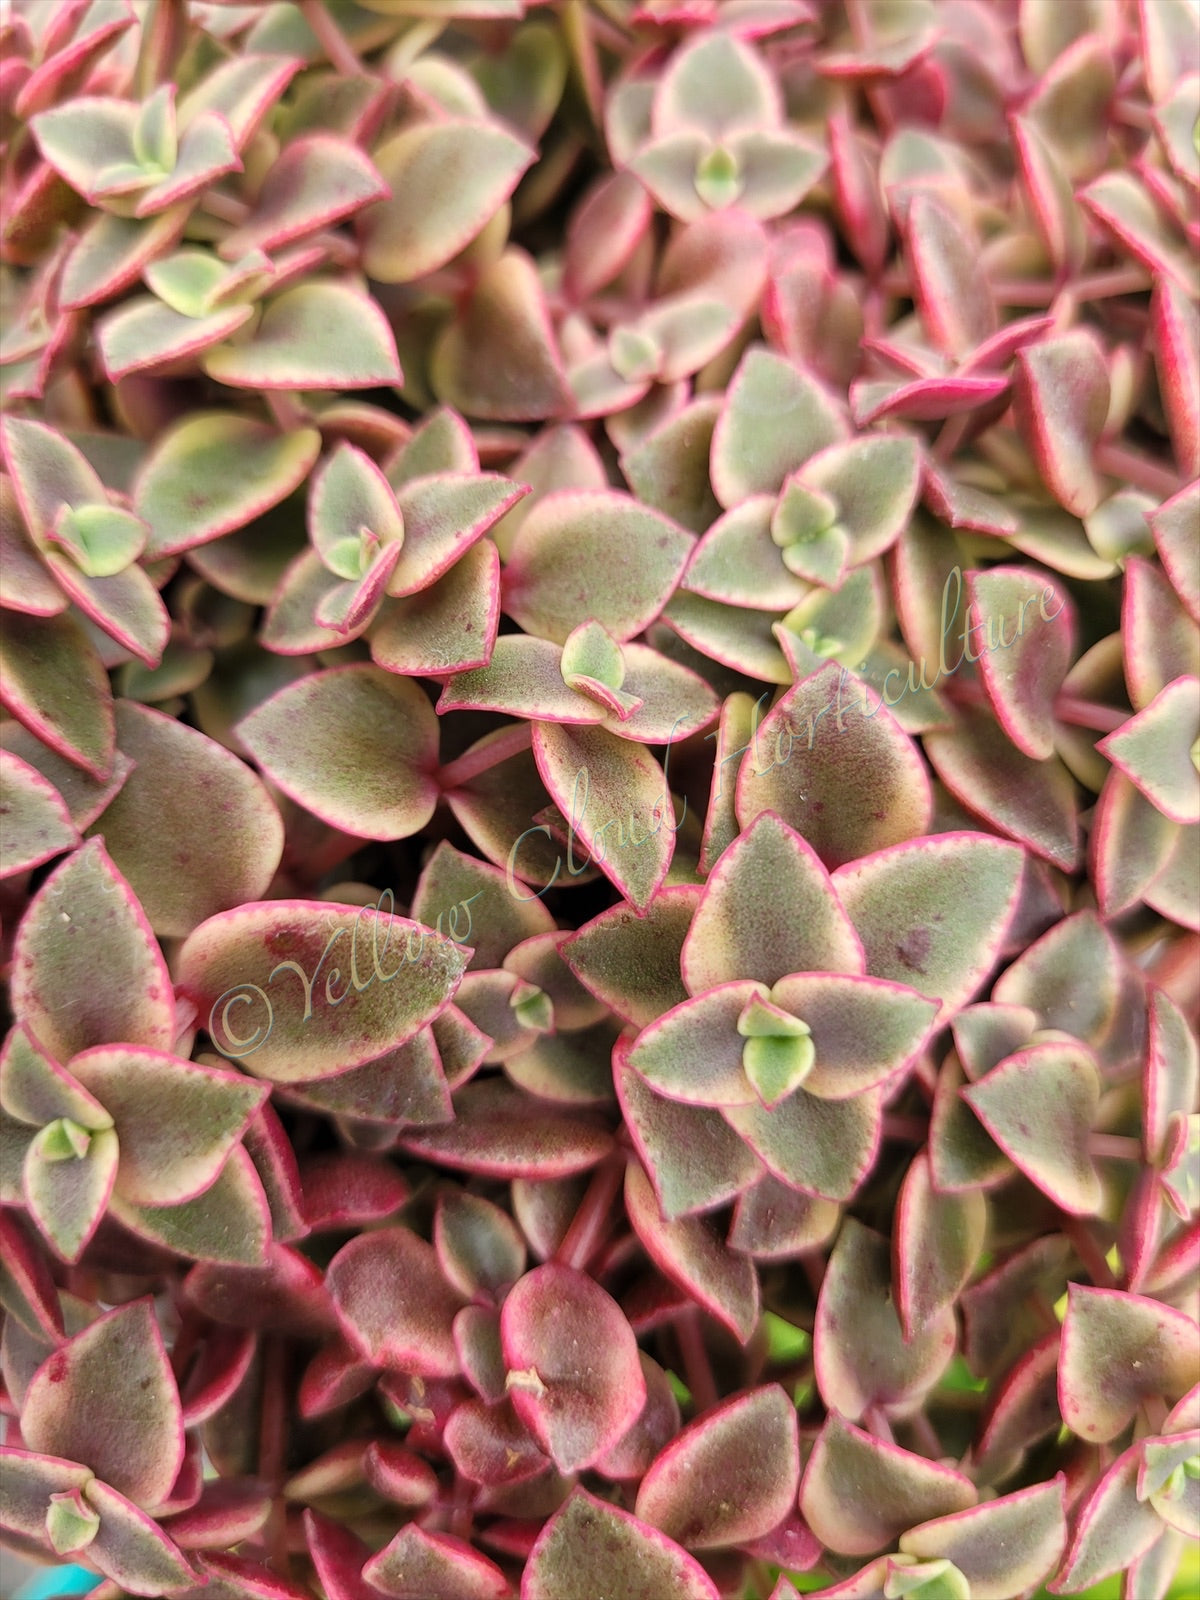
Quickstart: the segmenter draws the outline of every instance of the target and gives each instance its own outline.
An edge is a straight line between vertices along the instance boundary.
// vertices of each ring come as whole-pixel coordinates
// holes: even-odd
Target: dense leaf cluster
[[[94,1570],[97,1600],[795,1600],[798,1585],[845,1600],[1022,1600],[1123,1574],[1125,1600],[1164,1600],[1200,1515],[1200,884],[1200,15],[1189,0],[13,0],[0,17],[0,703],[0,950],[12,1023],[0,1051],[0,1524],[12,1550]]]

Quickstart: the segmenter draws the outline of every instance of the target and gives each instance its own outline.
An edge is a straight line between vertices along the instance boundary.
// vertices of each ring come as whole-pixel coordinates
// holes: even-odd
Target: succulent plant
[[[1179,1600],[1200,1571],[1200,21],[1193,0],[10,0],[0,18],[0,759],[0,1533],[12,1560],[72,1567],[38,1591],[198,1600],[1001,1600]]]

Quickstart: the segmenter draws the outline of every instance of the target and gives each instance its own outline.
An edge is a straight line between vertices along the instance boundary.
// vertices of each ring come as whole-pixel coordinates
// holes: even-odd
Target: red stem
[[[1099,445],[1095,457],[1096,465],[1102,472],[1140,488],[1160,500],[1172,497],[1181,487],[1181,478],[1175,470],[1113,441]]]
[[[434,773],[435,779],[443,793],[462,787],[473,779],[529,747],[532,734],[532,724],[523,721],[503,730],[488,743],[476,746]]]
[[[912,1144],[923,1145],[927,1139],[929,1130],[928,1122],[919,1117],[885,1113],[883,1121],[883,1134],[885,1138]]]
[[[337,26],[321,0],[300,0],[300,9],[305,19],[329,60],[342,74],[354,77],[366,75],[366,70],[355,51]]]
[[[624,1162],[607,1161],[596,1171],[577,1211],[555,1254],[555,1261],[581,1271],[593,1254],[604,1232],[611,1206],[622,1181],[624,1170]]]
[[[693,1307],[682,1314],[675,1324],[683,1360],[685,1377],[697,1414],[707,1411],[718,1402],[718,1393],[708,1354],[704,1344],[698,1309]]]
[[[291,394],[283,391],[268,390],[264,392],[263,397],[275,421],[281,432],[291,433],[305,426],[305,413]]]
[[[885,1443],[894,1444],[894,1435],[888,1420],[880,1407],[872,1405],[865,1411],[863,1420],[866,1430]]]
[[[1128,1136],[1094,1132],[1089,1137],[1089,1152],[1094,1156],[1111,1159],[1133,1161],[1140,1164],[1144,1160],[1142,1144],[1139,1139]]]
[[[1053,708],[1054,715],[1059,721],[1103,733],[1110,733],[1121,727],[1132,716],[1131,712],[1078,699],[1069,695],[1062,694],[1056,698]]]
[[[287,1542],[287,1506],[279,1494],[285,1471],[288,1412],[288,1365],[285,1342],[279,1338],[269,1337],[262,1343],[262,1387],[260,1399],[260,1420],[258,1476],[273,1492],[272,1508],[264,1534],[273,1568],[283,1577],[289,1576],[289,1560]]]
[[[1098,1242],[1083,1218],[1065,1218],[1062,1230],[1070,1241],[1095,1286],[1099,1288],[1117,1288],[1117,1281]]]

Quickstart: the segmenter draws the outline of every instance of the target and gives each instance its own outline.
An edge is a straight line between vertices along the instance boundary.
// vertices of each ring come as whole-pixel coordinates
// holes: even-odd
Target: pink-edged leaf
[[[202,1591],[206,1600],[307,1600],[306,1592],[298,1585],[282,1578],[268,1568],[243,1557],[214,1551],[200,1554],[195,1563],[205,1578],[204,1590],[187,1593],[181,1600],[196,1600]]]
[[[464,853],[444,841],[438,844],[423,867],[412,901],[411,915],[437,929],[464,944],[470,941],[476,953],[469,964],[471,970],[500,968],[515,946],[527,940],[553,932],[553,921],[543,904],[536,898],[523,899],[511,893],[504,874],[492,865]]]
[[[190,1270],[183,1286],[186,1301],[216,1323],[232,1328],[288,1332],[290,1336],[333,1341],[338,1327],[321,1273],[310,1260],[285,1246],[275,1243],[268,1246],[265,1265],[252,1267],[201,1262]]]
[[[465,1307],[456,1315],[453,1327],[454,1339],[464,1377],[489,1407],[505,1401],[506,1369],[501,1345],[499,1313],[491,1306],[476,1303]],[[513,1412],[511,1432],[518,1431]],[[476,1432],[473,1424],[465,1429],[469,1433]]]
[[[1063,1031],[1092,1044],[1105,1039],[1116,1016],[1121,996],[1121,956],[1111,934],[1092,911],[1085,910],[1063,919],[1023,952],[995,984],[992,999],[1006,1005],[1028,1006],[1038,1014],[1043,1027]]]
[[[269,169],[248,220],[220,243],[220,253],[225,260],[234,260],[251,248],[268,251],[347,218],[372,202],[386,198],[390,186],[367,156],[351,141],[325,132],[313,132],[290,141]],[[383,282],[382,275],[372,270],[371,275]]]
[[[151,526],[148,554],[155,557],[175,554],[243,527],[281,501],[302,483],[317,459],[321,438],[314,428],[299,427],[284,436],[266,424],[233,413],[211,411],[185,417],[160,438],[138,472],[133,492],[133,508]]]
[[[57,869],[44,884],[23,918],[13,951],[13,1007],[47,1049],[62,1061],[92,1045],[124,1040],[158,1049],[169,1046],[175,1035],[174,1005],[165,963],[137,901],[98,840],[90,840]],[[97,985],[92,980],[96,948],[105,950],[105,983]]]
[[[1196,558],[1200,551],[1200,538],[1195,531],[1200,523],[1200,484],[1193,483],[1163,503],[1148,518],[1153,532],[1159,556],[1177,594],[1194,620],[1200,621],[1200,579],[1196,575]]]
[[[388,467],[388,478],[395,489],[404,524],[404,539],[399,560],[388,585],[389,596],[400,597],[421,591],[446,573],[472,545],[525,495],[525,487],[497,474],[472,472],[440,472],[408,481],[404,473],[407,452]]]
[[[54,554],[47,556],[47,564],[59,584],[86,617],[118,645],[153,669],[159,665],[170,634],[170,617],[151,580],[142,567],[131,565],[112,577],[91,578],[79,571],[71,561]]]
[[[898,1073],[911,1060],[928,1037],[937,1017],[937,1002],[923,997],[907,986],[876,978],[818,972],[790,975],[777,982],[770,993],[773,1004],[808,1024],[816,1057],[803,1081],[805,1093],[829,1100],[846,1100]]]
[[[542,1179],[564,1176],[596,1166],[612,1148],[611,1137],[601,1122],[583,1112],[570,1111],[530,1098],[502,1080],[491,1078],[468,1084],[454,1096],[455,1120],[445,1126],[403,1133],[401,1146],[420,1158],[454,1168],[503,1178],[530,1177]]]
[[[966,591],[972,614],[971,631],[979,630],[980,669],[983,685],[1000,723],[1018,749],[1036,760],[1044,760],[1054,753],[1056,728],[1053,706],[1072,659],[1075,633],[1074,607],[1066,593],[1044,582],[1044,575],[1025,568],[998,567],[966,574]],[[1026,630],[1026,612],[1036,603],[1039,619]],[[1012,623],[1013,637],[1005,639],[1005,621]]]
[[[941,1002],[940,1020],[944,1021],[977,990],[997,958],[1018,902],[1023,856],[1014,846],[981,834],[951,833],[901,844],[837,869],[831,883],[861,939],[866,956],[866,971],[875,976],[909,984]]]
[[[1163,1522],[1154,1506],[1138,1497],[1137,1487],[1143,1447],[1139,1441],[1117,1457],[1092,1490],[1083,1506],[1061,1569],[1049,1588],[1052,1593],[1076,1593],[1112,1574],[1122,1571],[1163,1537]]]
[[[298,58],[277,54],[245,52],[223,61],[204,76],[200,83],[181,98],[177,112],[181,133],[207,112],[215,113],[227,121],[239,149],[246,144],[268,110],[278,100],[302,64]]]
[[[144,372],[195,356],[229,338],[255,315],[252,306],[237,306],[220,309],[200,318],[185,316],[149,296],[139,296],[97,322],[96,339],[106,377],[114,384],[134,372]]]
[[[899,728],[889,713],[869,717],[842,696],[848,673],[834,661],[794,685],[759,726],[756,756],[765,764],[743,763],[737,787],[737,815],[744,828],[764,811],[772,811],[804,837],[829,869],[924,833],[932,810],[928,779],[913,742]]]
[[[3,837],[0,841],[0,879],[39,865],[79,843],[79,835],[64,801],[51,784],[34,768],[8,750],[0,749],[0,812],[5,818]]]
[[[628,1513],[576,1489],[543,1529],[529,1555],[522,1586],[522,1600],[595,1600],[596,1595],[637,1596],[639,1600],[718,1600],[718,1588],[702,1567],[673,1541]]]
[[[1076,203],[1069,176],[1058,150],[1038,125],[1036,118],[1013,116],[1010,125],[1023,185],[1038,228],[1051,259],[1059,270],[1073,274],[1081,269],[1087,253],[1087,237],[1082,215]]]
[[[361,1576],[363,1567],[370,1554],[370,1549],[349,1527],[306,1508],[302,1514],[307,1546],[322,1589],[329,1600],[374,1600],[379,1592]]]
[[[28,1225],[15,1211],[5,1210],[0,1212],[0,1301],[10,1321],[10,1327],[18,1326],[38,1342],[57,1343],[63,1335],[63,1319],[57,1291],[45,1256]]]
[[[0,749],[11,753],[38,773],[52,786],[62,800],[73,823],[79,829],[87,829],[104,810],[119,790],[132,768],[132,763],[123,756],[116,756],[108,779],[98,780],[47,746],[28,729],[13,718],[0,722]]]
[[[773,495],[754,495],[717,519],[695,548],[686,573],[686,588],[714,600],[760,609],[778,611],[796,606],[808,591],[808,585],[784,566],[770,532],[776,503]]]
[[[1064,1421],[1077,1435],[1095,1444],[1117,1438],[1144,1399],[1161,1396],[1175,1402],[1193,1385],[1197,1326],[1185,1312],[1142,1295],[1072,1284],[1065,1318],[1059,1369],[1059,1399]]]
[[[979,1377],[999,1377],[1023,1351],[1044,1334],[1046,1322],[1040,1303],[1053,1304],[1066,1290],[1071,1248],[1063,1234],[1045,1234],[1006,1256],[960,1296],[964,1330],[963,1353],[972,1372]]]
[[[569,936],[560,949],[563,959],[588,990],[625,1020],[642,1028],[688,996],[680,977],[681,951],[701,894],[697,887],[680,885],[659,889],[644,917],[624,903],[610,908]]]
[[[847,436],[847,426],[832,396],[803,368],[761,347],[751,347],[743,358],[726,391],[725,404],[712,437],[710,472],[719,502],[729,510],[752,494],[777,494],[788,476],[819,450]]]
[[[497,123],[446,120],[421,122],[393,136],[373,153],[378,172],[391,194],[368,208],[358,220],[365,270],[380,283],[405,283],[431,272],[459,253],[505,202],[534,157],[530,148]]]
[[[133,143],[138,109],[132,102],[100,96],[83,96],[33,117],[31,129],[43,156],[77,191],[94,204],[103,196],[127,193],[147,186],[154,174],[141,168]]]
[[[738,1018],[753,999],[763,992],[751,979],[721,984],[672,1009],[640,1034],[628,1053],[628,1062],[659,1095],[688,1104],[714,1106],[754,1105],[759,1098],[743,1067],[744,1040],[737,1029]]]
[[[250,1157],[242,1146],[235,1145],[213,1183],[199,1195],[175,1204],[149,1206],[127,1200],[114,1188],[109,1210],[131,1233],[187,1258],[232,1265],[255,1266],[264,1263],[271,1236],[271,1214],[265,1191]]]
[[[670,521],[618,492],[560,491],[541,500],[525,520],[514,543],[504,577],[503,608],[529,632],[563,644],[574,627],[594,618],[621,642],[640,632],[656,617],[678,581],[694,543],[690,535]]]
[[[546,788],[593,861],[639,911],[649,904],[669,869],[678,823],[673,822],[673,807],[662,768],[645,749],[601,728],[567,727],[551,723],[534,724],[533,753]]]
[[[314,674],[277,692],[238,724],[238,734],[264,769],[285,793],[332,825],[364,837],[401,838],[421,830],[432,814],[438,793],[430,772],[436,762],[437,722],[427,700],[415,685],[369,664],[355,664]],[[292,737],[298,718],[304,720],[308,733],[301,749]]]
[[[760,1177],[762,1164],[716,1109],[666,1098],[653,1092],[640,1074],[627,1066],[628,1041],[615,1047],[613,1073],[625,1123],[650,1178],[663,1215],[670,1221],[693,1212],[711,1209],[742,1193]]]
[[[64,309],[77,309],[110,300],[137,280],[146,266],[176,242],[183,230],[190,207],[183,204],[172,206],[154,218],[140,221],[102,212],[94,214],[67,258],[60,287],[61,304]]]
[[[356,908],[321,902],[276,901],[249,905],[210,919],[190,935],[179,955],[179,990],[194,1003],[217,1048],[259,1075],[283,1083],[306,1083],[373,1061],[404,1043],[441,1011],[457,987],[470,952],[409,920],[394,918],[390,910],[380,939],[381,916],[372,907]],[[404,980],[395,991],[386,987],[403,972]]]
[[[1105,780],[1095,810],[1090,842],[1090,867],[1101,913],[1107,917],[1117,916],[1141,899],[1167,864],[1179,835],[1179,826],[1163,815],[1122,772],[1113,770]]]
[[[53,528],[61,505],[75,509],[95,504],[106,505],[109,497],[100,479],[81,452],[60,433],[42,423],[6,417],[3,433],[4,455],[27,529],[40,549]]]
[[[0,701],[26,728],[64,759],[82,768],[93,778],[103,781],[111,774],[116,743],[111,693],[103,663],[80,622],[70,614],[41,617],[6,611],[0,637]]]
[[[961,1093],[997,1144],[1021,1171],[1059,1206],[1074,1215],[1094,1215],[1102,1198],[1100,1180],[1089,1153],[1089,1137],[1099,1101],[1101,1080],[1092,1053],[1072,1040],[1035,1044],[1009,1058]]]
[[[123,753],[134,761],[134,770],[103,816],[100,826],[112,858],[131,884],[157,934],[182,937],[208,917],[264,895],[278,866],[283,846],[283,823],[263,784],[236,757],[212,740],[157,711],[122,700],[116,706],[118,740]],[[218,792],[222,798],[219,808],[212,801]],[[167,863],[176,870],[164,878]]]
[[[950,1560],[966,1578],[972,1600],[1014,1600],[1051,1573],[1065,1548],[1067,1533],[1063,1474],[1050,1481],[926,1523],[900,1536],[900,1551],[925,1561]]]
[[[1153,562],[1134,554],[1125,563],[1125,588],[1121,619],[1124,642],[1124,666],[1130,701],[1136,710],[1142,711],[1176,678],[1200,676],[1200,629],[1179,605],[1169,584]],[[1195,545],[1194,530],[1189,530],[1189,541]],[[1178,508],[1186,515],[1186,501]],[[1167,504],[1173,507],[1181,497]]]
[[[1164,277],[1156,284],[1152,304],[1156,363],[1159,374],[1159,382],[1176,458],[1181,472],[1186,476],[1200,476],[1200,358],[1200,317],[1195,306],[1179,285]]]
[[[663,611],[662,620],[694,650],[738,672],[768,683],[787,684],[793,680],[793,671],[780,646],[770,614],[727,605],[681,590],[676,592]]]
[[[115,1490],[109,1483],[93,1479],[84,1492],[85,1501],[101,1518],[97,1534],[87,1546],[85,1558],[128,1593],[154,1597],[191,1589],[198,1575],[177,1546],[139,1506]]]
[[[679,1431],[680,1409],[666,1371],[640,1350],[638,1356],[647,1392],[646,1402],[629,1430],[596,1464],[596,1470],[606,1477],[626,1482],[642,1478],[657,1455]]]
[[[479,1196],[449,1190],[440,1197],[434,1223],[434,1242],[443,1271],[448,1280],[465,1295],[500,1295],[522,1275],[526,1257],[524,1241],[510,1217],[498,1207]]]
[[[1109,171],[1092,182],[1078,194],[1082,204],[1116,240],[1119,246],[1157,277],[1165,277],[1177,283],[1188,294],[1193,293],[1194,277],[1191,252],[1186,248],[1180,235],[1165,219],[1148,185],[1127,171]]]
[[[216,1479],[207,1483],[195,1506],[160,1520],[162,1531],[182,1549],[220,1549],[253,1539],[267,1521],[271,1507],[271,1499],[264,1486],[251,1479]]]
[[[193,1198],[213,1183],[227,1156],[268,1094],[265,1086],[248,1082],[243,1076],[188,1063],[161,1052],[104,1045],[75,1056],[71,1070],[112,1117],[121,1149],[116,1185],[123,1199],[155,1207]],[[190,1137],[180,1138],[184,1129],[191,1130]]]
[[[873,1406],[905,1408],[921,1398],[937,1381],[955,1351],[956,1331],[953,1307],[943,1308],[922,1331],[907,1342],[893,1301],[890,1250],[886,1240],[850,1217],[844,1220],[820,1289],[813,1338],[816,1379],[825,1404],[852,1422]]]
[[[566,684],[561,668],[561,650],[549,641],[526,634],[511,634],[497,639],[488,665],[455,675],[445,686],[437,706],[438,713],[462,709],[481,710],[566,724],[597,724],[605,720],[606,708]]]
[[[47,1513],[52,1495],[69,1495],[85,1488],[92,1476],[88,1467],[72,1462],[7,1446],[0,1449],[0,1484],[4,1488],[0,1523],[6,1531],[35,1542],[45,1551]]]
[[[582,301],[612,281],[624,269],[650,225],[653,210],[648,195],[632,174],[618,171],[606,174],[593,184],[573,212],[567,228],[564,264],[564,286],[573,301]]]
[[[625,1198],[630,1222],[644,1248],[663,1273],[734,1334],[741,1343],[747,1344],[759,1319],[759,1291],[757,1274],[750,1258],[725,1248],[709,1222],[696,1216],[667,1221],[660,1212],[650,1181],[637,1165],[631,1165],[626,1169]]]
[[[722,1114],[743,1138],[765,1167],[787,1186],[836,1202],[850,1200],[875,1162],[881,1133],[881,1089],[867,1089],[844,1099],[829,1099],[807,1094],[803,1086],[770,1107],[757,1103],[721,1107]]]
[[[710,875],[681,951],[681,967],[687,987],[695,994],[720,984],[750,978],[770,986],[787,973],[801,971],[862,972],[862,949],[851,922],[839,903],[830,876],[809,844],[773,812],[762,812],[722,855]],[[771,914],[773,904],[781,908],[778,917]]]
[[[35,544],[25,526],[12,478],[6,473],[0,475],[0,607],[34,616],[50,617],[62,613],[69,603],[51,577]]]
[[[906,245],[922,318],[934,339],[950,355],[960,357],[992,334],[997,323],[995,310],[987,280],[978,267],[977,248],[951,210],[930,193],[917,193],[909,206]]]
[[[327,1271],[327,1283],[344,1334],[357,1351],[376,1365],[432,1378],[454,1376],[460,1369],[452,1332],[453,1318],[463,1301],[444,1279],[433,1247],[402,1226],[360,1234],[336,1254]]]
[[[1148,1156],[1155,1161],[1161,1158],[1168,1138],[1170,1120],[1177,1113],[1190,1114],[1200,1090],[1200,1051],[1195,1038],[1179,1008],[1163,989],[1152,988],[1149,997],[1148,1035],[1143,1080],[1144,1118],[1144,1138]]]
[[[144,1298],[107,1313],[49,1356],[30,1383],[23,1410],[22,1435],[31,1449],[83,1463],[117,1491],[150,1508],[166,1499],[183,1459],[184,1438],[178,1393],[150,1300]],[[121,1430],[111,1427],[114,1414],[124,1419]]]
[[[729,1245],[762,1261],[792,1259],[828,1242],[836,1230],[840,1215],[837,1203],[791,1189],[770,1173],[765,1174],[738,1195],[728,1238]]]
[[[1096,747],[1170,820],[1182,824],[1200,823],[1200,765],[1196,764],[1200,745],[1200,679],[1180,676],[1164,687],[1151,702]]]
[[[1039,1340],[1018,1360],[995,1388],[984,1412],[978,1441],[971,1454],[984,1470],[989,1472],[1061,1426],[1057,1394],[1057,1370],[1060,1336],[1057,1330]]]
[[[782,113],[777,87],[758,53],[734,35],[720,32],[694,38],[687,47],[677,51],[658,85],[653,102],[652,125],[656,137],[683,128],[694,128],[718,139],[744,129],[778,127]]]
[[[341,1230],[380,1221],[393,1216],[408,1198],[409,1187],[398,1172],[370,1156],[351,1151],[336,1151],[308,1157],[301,1166],[304,1215],[309,1229],[315,1233]]]
[[[924,750],[947,789],[966,808],[1039,857],[1068,872],[1074,869],[1080,845],[1074,782],[1067,768],[1055,757],[1040,763],[1020,752],[991,717],[983,713],[961,713],[952,730],[931,730],[923,737]]]
[[[472,1548],[466,1541],[444,1533],[428,1532],[411,1522],[397,1533],[388,1545],[366,1563],[362,1573],[371,1587],[396,1600],[423,1600],[431,1594],[445,1600],[506,1600],[512,1592],[502,1570]]]
[[[112,1119],[103,1106],[68,1072],[43,1051],[26,1024],[18,1024],[9,1035],[0,1054],[0,1106],[12,1117],[36,1129],[59,1119],[68,1119],[84,1130],[97,1132],[112,1127]]]
[[[346,285],[329,282],[312,282],[285,290],[269,302],[250,342],[217,347],[202,358],[205,372],[219,382],[239,388],[289,390],[365,388],[401,383],[402,375],[391,329],[378,304]]]
[[[500,561],[495,545],[485,538],[467,550],[446,574],[412,597],[385,600],[369,638],[372,660],[386,671],[408,675],[457,674],[486,665],[494,654],[500,607]]]
[[[767,1535],[785,1519],[794,1502],[800,1473],[798,1432],[794,1406],[780,1385],[770,1384],[735,1397],[690,1424],[651,1465],[638,1490],[636,1515],[691,1550],[741,1544]]]
[[[1196,850],[1200,829],[1181,828],[1167,863],[1144,892],[1145,902],[1166,917],[1193,931],[1200,932],[1200,887],[1197,882]]]
[[[181,1384],[181,1399],[184,1424],[189,1428],[195,1427],[217,1413],[236,1393],[250,1368],[257,1343],[251,1333],[218,1327],[210,1331],[203,1341],[199,1357]]]
[[[379,1492],[400,1505],[419,1506],[431,1503],[438,1493],[438,1481],[433,1470],[423,1458],[397,1444],[378,1439],[368,1446],[363,1463],[368,1480]]]
[[[1045,483],[1060,504],[1077,516],[1085,516],[1095,509],[1102,496],[1101,483],[1093,463],[1093,453],[1107,419],[1110,387],[1107,365],[1100,344],[1091,332],[1081,329],[1028,346],[1017,354],[1014,383],[1014,409],[1022,433]]]
[[[45,1126],[33,1139],[25,1153],[22,1175],[23,1198],[33,1220],[64,1261],[76,1262],[93,1235],[109,1203],[117,1170],[118,1150],[116,1134],[110,1129],[100,1129],[86,1134],[86,1148],[63,1156],[64,1136],[61,1123]]]
[[[954,1302],[974,1271],[982,1251],[988,1223],[988,1206],[981,1192],[973,1190],[961,1195],[941,1193],[934,1185],[928,1151],[919,1153],[906,1174],[897,1203],[893,1241],[893,1269],[900,1319],[907,1337],[921,1331]]]
[[[976,1501],[975,1487],[960,1473],[866,1433],[832,1411],[827,1418],[806,1464],[799,1495],[802,1515],[824,1546],[842,1555],[866,1556],[887,1548],[903,1531],[928,1518],[966,1509]]]
[[[522,251],[510,248],[481,274],[463,311],[440,335],[430,357],[429,380],[437,399],[467,415],[491,421],[539,421],[564,415],[573,409],[542,285],[532,259]]]
[[[525,1275],[505,1299],[501,1315],[501,1338],[508,1375],[506,1386],[517,1413],[562,1473],[575,1472],[593,1464],[620,1439],[638,1416],[646,1397],[634,1334],[619,1307],[592,1279],[568,1266],[548,1262]]]
[[[493,1488],[526,1481],[545,1472],[549,1462],[514,1409],[511,1401],[504,1399],[502,1384],[500,1402],[467,1401],[457,1407],[447,1423],[444,1436],[446,1448],[457,1471],[473,1482]]]

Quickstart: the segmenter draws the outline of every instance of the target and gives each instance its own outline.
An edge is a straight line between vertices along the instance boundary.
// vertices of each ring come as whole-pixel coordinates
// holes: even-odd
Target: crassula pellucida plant
[[[1195,0],[12,0],[0,10],[0,955],[8,1012],[0,1058],[0,1520],[9,1561],[87,1569],[98,1600],[767,1600],[1021,1600],[1078,1593],[1152,1600],[1193,1592],[1200,1499],[1200,19]]]

